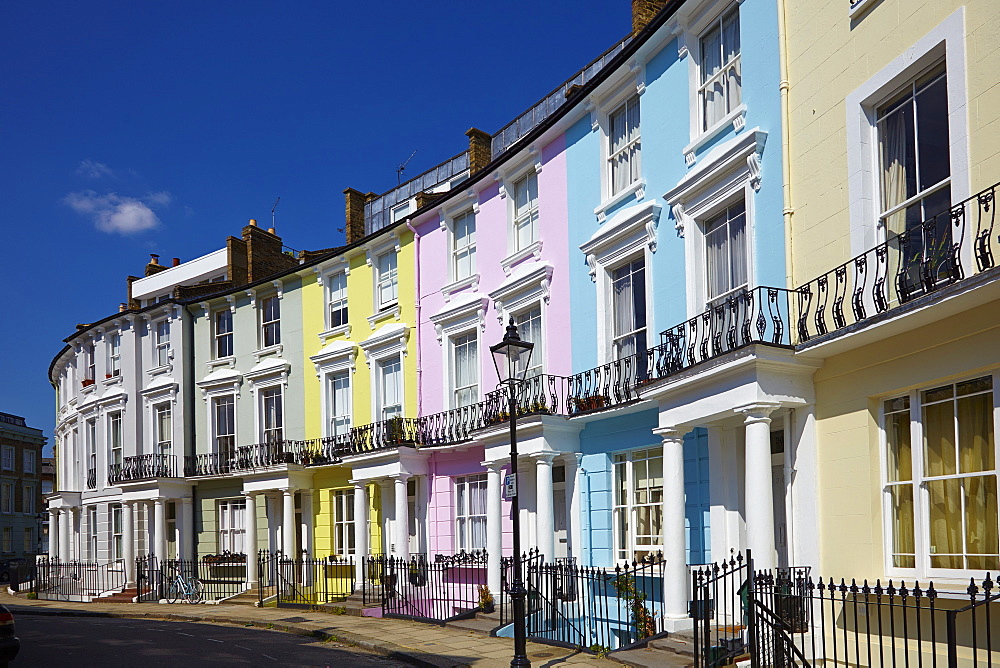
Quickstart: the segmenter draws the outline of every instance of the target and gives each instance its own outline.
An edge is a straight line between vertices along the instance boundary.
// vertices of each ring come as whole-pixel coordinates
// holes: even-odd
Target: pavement
[[[101,617],[135,619],[153,619],[235,625],[274,630],[352,645],[416,666],[432,668],[455,668],[465,666],[480,668],[498,668],[509,665],[513,652],[513,641],[508,638],[496,638],[477,632],[405,620],[358,617],[298,609],[226,605],[137,603],[81,603],[27,599],[0,591],[0,602],[9,608],[16,618],[20,615],[52,615],[74,617]],[[528,642],[527,656],[534,667],[587,666],[609,668],[616,664],[583,651]]]

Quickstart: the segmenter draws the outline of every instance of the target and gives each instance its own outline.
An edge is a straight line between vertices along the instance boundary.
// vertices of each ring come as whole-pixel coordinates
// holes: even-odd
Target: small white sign
[[[504,491],[504,497],[508,500],[517,496],[516,475],[514,474],[508,474],[505,476]]]

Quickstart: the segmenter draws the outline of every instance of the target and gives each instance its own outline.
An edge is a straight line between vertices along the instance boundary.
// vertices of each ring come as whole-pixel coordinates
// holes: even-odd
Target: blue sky
[[[0,246],[0,323],[0,411],[22,415],[52,438],[55,398],[47,379],[48,364],[77,324],[110,315],[126,297],[126,275],[141,274],[151,252],[186,260],[217,249],[252,216],[266,223],[278,195],[277,229],[287,245],[296,249],[330,247],[342,242],[344,187],[383,192],[396,184],[396,167],[416,151],[406,170],[411,177],[465,149],[469,126],[495,132],[630,30],[630,2],[558,1],[501,3],[435,2],[51,2],[23,0],[5,4],[4,39],[0,41],[0,224],[5,240]]]

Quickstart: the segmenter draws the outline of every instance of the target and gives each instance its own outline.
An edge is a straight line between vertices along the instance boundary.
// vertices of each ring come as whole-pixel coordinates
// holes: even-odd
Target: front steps
[[[138,588],[129,588],[115,593],[108,596],[99,597],[94,599],[94,601],[104,603],[133,603],[139,595]]]
[[[222,601],[223,604],[229,604],[256,607],[259,602],[259,591],[256,587],[248,590]]]
[[[447,623],[447,627],[471,631],[485,635],[492,636],[497,628],[501,626],[500,616],[498,612],[487,614],[478,612],[474,618],[458,620]]]
[[[665,636],[648,641],[646,647],[633,649],[616,651],[608,654],[607,658],[618,663],[635,668],[653,668],[660,667],[669,668],[694,666],[694,650],[693,637],[684,633],[670,633]]]

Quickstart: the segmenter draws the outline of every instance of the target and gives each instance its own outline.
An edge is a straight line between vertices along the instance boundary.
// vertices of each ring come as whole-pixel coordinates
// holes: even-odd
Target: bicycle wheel
[[[203,589],[202,582],[196,578],[190,578],[189,584],[188,599],[190,603],[200,603],[203,598]]]
[[[166,601],[171,604],[175,603],[178,599],[180,594],[180,587],[177,580],[172,580],[167,586],[165,594]]]

